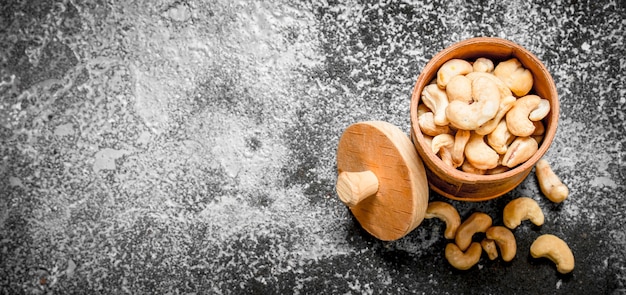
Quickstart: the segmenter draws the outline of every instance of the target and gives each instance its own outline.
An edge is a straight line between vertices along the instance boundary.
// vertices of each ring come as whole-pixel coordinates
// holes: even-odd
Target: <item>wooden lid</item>
[[[339,177],[337,184],[337,192],[340,198],[349,208],[363,228],[378,239],[389,241],[398,239],[404,236],[414,229],[423,221],[428,203],[428,184],[423,164],[409,138],[397,127],[389,123],[380,121],[358,122],[347,128],[340,139],[337,152],[337,165]]]

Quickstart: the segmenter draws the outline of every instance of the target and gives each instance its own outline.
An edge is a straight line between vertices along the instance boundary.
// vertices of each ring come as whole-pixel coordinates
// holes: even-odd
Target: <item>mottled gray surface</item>
[[[301,293],[443,293],[626,293],[626,166],[625,1],[420,1],[396,3],[331,3],[302,1],[133,1],[7,1],[0,3],[0,294]],[[539,201],[547,221],[540,229],[526,223],[516,230],[518,256],[510,263],[482,258],[478,265],[466,272],[455,271],[444,259],[443,223],[429,219],[407,236],[395,242],[380,242],[364,232],[335,194],[335,152],[339,136],[348,125],[362,120],[383,120],[395,124],[408,134],[410,93],[419,72],[435,53],[458,40],[476,36],[498,36],[514,41],[534,52],[554,75],[561,101],[561,119],[556,139],[546,157],[571,190],[570,199],[556,206],[542,197],[532,176],[511,193],[492,201],[477,203],[452,202],[464,217],[477,210],[488,213],[500,224],[502,207],[510,200],[523,194]],[[550,261],[531,259],[527,248],[542,233],[557,234],[569,243],[576,258],[576,270],[561,276]],[[444,200],[433,192],[430,200]]]

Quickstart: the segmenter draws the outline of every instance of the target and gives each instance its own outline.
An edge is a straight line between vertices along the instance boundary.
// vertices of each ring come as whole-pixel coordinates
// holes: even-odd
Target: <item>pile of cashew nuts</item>
[[[543,211],[534,199],[527,197],[519,197],[509,202],[503,209],[503,225],[492,225],[492,218],[487,214],[480,212],[475,212],[462,222],[458,210],[448,203],[440,201],[434,201],[429,203],[425,217],[426,219],[437,218],[445,222],[446,226],[444,237],[454,241],[447,244],[445,250],[445,257],[452,266],[460,270],[468,270],[478,263],[484,250],[490,260],[494,260],[500,257],[507,263],[515,258],[517,251],[517,245],[513,231],[527,219],[536,226],[542,226],[545,222]],[[571,272],[574,268],[574,256],[567,243],[555,235],[547,234],[542,234],[531,244],[530,253],[533,258],[547,258],[555,263],[557,271],[564,274]],[[567,198],[568,189],[554,173],[546,160],[542,159],[536,166],[536,173],[541,191],[550,200],[554,202],[561,202]],[[477,233],[484,233],[482,241]]]
[[[551,109],[549,101],[534,94],[529,94],[533,85],[533,75],[515,57],[501,62],[494,66],[493,60],[480,57],[472,63],[461,59],[453,59],[446,62],[439,68],[436,79],[424,88],[421,94],[421,102],[418,107],[418,123],[426,141],[437,155],[448,165],[469,173],[482,174],[494,174],[504,172],[524,162],[536,153],[543,138],[545,127],[542,122]]]

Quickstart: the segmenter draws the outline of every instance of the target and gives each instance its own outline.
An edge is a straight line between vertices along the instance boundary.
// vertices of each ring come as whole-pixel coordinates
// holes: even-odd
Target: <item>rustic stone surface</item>
[[[305,293],[542,293],[621,293],[626,291],[626,141],[625,28],[626,8],[623,1],[539,1],[520,3],[501,1],[418,1],[414,3],[344,4],[302,1],[134,1],[3,1],[0,8],[0,294]],[[556,138],[546,158],[570,189],[570,199],[556,205],[543,198],[532,175],[509,194],[492,201],[476,203],[453,202],[464,219],[476,210],[488,213],[500,225],[502,208],[509,200],[524,195],[539,201],[547,220],[540,229],[524,222],[515,232],[519,250],[513,262],[482,260],[468,272],[455,271],[444,259],[443,222],[428,219],[402,240],[381,243],[364,232],[335,194],[335,151],[340,134],[350,123],[366,120],[383,120],[395,124],[408,134],[410,93],[419,72],[435,53],[456,41],[476,36],[495,36],[515,41],[535,53],[554,75],[561,101],[561,120]],[[570,244],[576,258],[576,269],[568,275],[559,275],[550,261],[531,259],[528,249],[534,238],[544,233],[556,234]],[[445,200],[433,192],[430,200]]]

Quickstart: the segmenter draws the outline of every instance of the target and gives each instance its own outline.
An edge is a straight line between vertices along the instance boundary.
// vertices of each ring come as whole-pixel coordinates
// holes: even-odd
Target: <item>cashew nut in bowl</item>
[[[432,112],[425,104],[421,103],[418,106],[417,112],[417,116],[419,117],[428,112]]]
[[[465,172],[479,175],[483,175],[486,174],[487,170],[483,169],[479,169],[475,167],[468,161],[464,161],[461,166],[461,170]]]
[[[545,159],[542,159],[537,162],[535,167],[536,171],[536,175],[539,183],[540,188],[544,195],[552,202],[559,203],[563,201],[568,197],[569,191],[566,185],[564,185],[556,174],[554,173],[549,164]]]
[[[535,130],[531,136],[538,144],[539,145],[541,144],[545,133],[545,127],[542,121],[541,120],[539,121],[533,121],[533,122],[535,126]]]
[[[508,147],[515,138],[509,131],[506,123],[506,119],[503,119],[491,133],[487,135],[487,141],[490,146],[499,154],[506,154]]]
[[[434,120],[435,124],[442,126],[450,124],[446,115],[446,110],[449,103],[446,92],[435,85],[431,84],[426,86],[422,92],[422,100],[427,107],[433,112],[434,116]]]
[[[556,264],[557,271],[563,274],[566,274],[570,272],[574,269],[575,263],[574,256],[570,248],[565,241],[554,235],[549,234],[545,234],[538,237],[532,244],[530,248],[530,253],[533,258],[548,258]]]
[[[454,136],[450,134],[440,134],[436,136],[435,136],[432,141],[432,146],[431,146],[433,153],[437,154],[443,148],[447,148],[451,149],[454,145]]]
[[[444,163],[450,166],[454,167],[452,158],[452,154],[451,150],[454,144],[454,137],[449,134],[441,134],[434,137],[432,141],[432,145],[431,146],[433,153],[438,154]]]
[[[451,265],[457,269],[462,270],[466,270],[477,264],[480,259],[482,252],[481,245],[477,242],[473,242],[465,252],[453,243],[447,243],[445,250],[445,256],[447,260]]]
[[[473,71],[476,72],[484,72],[489,73],[493,71],[494,69],[494,65],[493,61],[487,58],[481,57],[476,59],[472,66],[473,66]]]
[[[500,165],[495,168],[487,170],[485,174],[492,175],[503,173],[509,171],[511,168],[504,166]]]
[[[432,136],[436,136],[440,134],[449,133],[450,131],[448,124],[444,126],[436,125],[434,121],[434,115],[432,112],[428,111],[419,116],[418,117],[418,124],[421,130],[424,134]]]
[[[485,123],[494,118],[498,111],[500,100],[500,95],[495,84],[490,80],[484,77],[480,77],[472,81],[472,98],[475,101],[469,104],[465,102],[457,100],[450,102],[446,110],[446,114],[449,121],[453,126],[459,129],[470,130],[475,130]]]
[[[496,66],[494,70],[494,75],[501,79],[510,89],[517,97],[522,96],[527,94],[531,89],[533,85],[533,78],[532,74],[529,70],[524,68],[517,58],[512,58],[508,60],[500,62]]]
[[[502,160],[502,165],[512,168],[519,164],[524,162],[531,158],[538,150],[538,143],[534,138],[530,137],[517,137],[510,145],[507,150],[507,151]]]
[[[483,249],[487,254],[489,259],[491,260],[495,260],[499,255],[497,250],[495,241],[487,238],[485,238],[480,242],[481,246]]]
[[[465,154],[466,160],[473,166],[479,169],[484,170],[495,168],[498,164],[499,160],[499,156],[497,152],[492,149],[484,140],[482,135],[472,133],[468,142],[465,148]]]
[[[535,125],[535,130],[532,134],[532,136],[544,135],[545,131],[545,127],[542,121],[538,120],[540,121],[533,121],[534,127]]]
[[[530,112],[536,108],[539,104],[541,100],[540,96],[534,95],[527,95],[518,99],[517,99],[513,106],[506,115],[507,126],[512,134],[518,136],[530,136],[534,131],[535,127],[533,123],[529,118]]]
[[[464,60],[460,59],[452,59],[445,62],[439,69],[437,73],[437,85],[442,89],[446,88],[447,85],[452,78],[458,75],[464,75],[473,71],[472,65],[468,62]]]
[[[492,224],[492,220],[490,216],[484,213],[480,212],[476,212],[469,216],[458,228],[455,239],[456,244],[463,252],[469,247],[472,242],[472,238],[474,234],[480,232],[484,233]]]
[[[530,112],[529,115],[529,119],[532,121],[537,121],[541,120],[545,117],[546,117],[550,110],[550,104],[549,100],[545,99],[541,99],[537,107]]]
[[[500,250],[500,253],[503,260],[507,262],[511,261],[515,257],[517,248],[516,244],[516,240],[512,232],[508,228],[501,226],[491,226],[485,233],[487,239],[494,240]]]
[[[541,209],[536,201],[530,198],[526,197],[520,197],[511,201],[504,207],[503,214],[503,222],[505,226],[512,230],[521,224],[521,222],[525,220],[529,220],[537,226],[543,225],[544,221],[544,215]]]
[[[446,228],[443,236],[447,239],[454,239],[456,235],[456,232],[461,222],[460,217],[457,210],[453,206],[448,203],[439,201],[434,201],[429,203],[427,208],[425,217],[426,219],[437,218],[445,222]]]
[[[516,98],[512,96],[507,96],[502,98],[500,102],[498,111],[495,117],[479,127],[475,132],[481,135],[486,135],[492,133],[505,116],[508,111],[512,108],[516,100]]]
[[[500,94],[501,99],[505,97],[512,96],[514,95],[505,83],[497,77],[491,73],[479,72],[472,72],[465,75],[465,76],[472,81],[480,77],[483,77],[489,79],[496,84],[497,87]]]
[[[472,103],[472,87],[471,82],[468,78],[463,75],[457,75],[450,80],[446,87],[446,93],[450,102],[452,101],[459,100],[468,103]]]
[[[466,145],[469,140],[471,135],[471,131],[459,129],[455,135],[454,141],[454,145],[452,149],[452,160],[454,168],[461,166],[465,160],[464,153]]]

